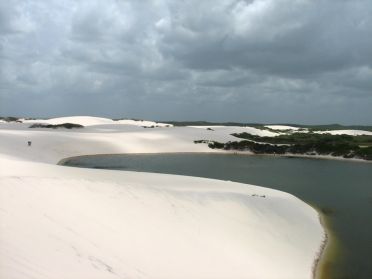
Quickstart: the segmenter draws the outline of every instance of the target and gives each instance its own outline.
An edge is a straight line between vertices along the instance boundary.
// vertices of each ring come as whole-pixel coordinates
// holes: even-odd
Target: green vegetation
[[[203,143],[207,143],[207,144],[211,142],[208,140],[195,140],[194,143],[196,144]]]
[[[357,130],[372,131],[372,126],[360,125],[346,125],[332,124],[329,124],[325,125],[304,125],[300,127],[307,128],[311,131],[317,131],[336,130]]]
[[[0,117],[1,120],[8,122],[21,122],[18,117]]]
[[[270,143],[275,144],[316,144],[320,143],[329,144],[352,144],[362,146],[372,146],[372,136],[364,135],[355,136],[347,135],[334,135],[328,134],[306,133],[299,133],[285,134],[273,137],[262,137],[245,133],[239,134],[231,134],[236,137],[253,141],[258,142]]]
[[[347,158],[358,158],[366,160],[372,160],[372,136],[359,136],[339,135],[304,133],[297,133],[285,135],[281,135],[276,137],[261,137],[245,133],[240,134],[232,134],[235,136],[245,140],[223,143],[212,141],[197,141],[194,143],[208,143],[208,146],[213,149],[218,149],[244,151],[249,151],[258,154],[289,154],[312,155],[326,155],[337,156]]]
[[[83,128],[84,126],[82,125],[70,123],[65,123],[56,125],[48,124],[39,124],[37,123],[32,125],[28,128],[50,128],[54,129],[59,128],[64,128],[68,129],[77,128]]]

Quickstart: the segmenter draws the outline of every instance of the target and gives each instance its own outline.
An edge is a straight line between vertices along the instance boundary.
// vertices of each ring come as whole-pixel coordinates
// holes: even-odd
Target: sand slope
[[[313,265],[325,235],[315,210],[292,195],[271,189],[231,182],[181,176],[102,170],[81,169],[54,165],[59,160],[69,156],[94,153],[210,151],[205,145],[194,144],[193,140],[206,138],[228,140],[232,137],[223,129],[214,131],[189,127],[178,127],[146,129],[128,125],[108,123],[77,130],[51,130],[29,129],[23,124],[15,123],[0,130],[0,278],[186,278],[273,278],[294,279],[311,278]],[[32,147],[27,147],[26,140],[32,140]]]

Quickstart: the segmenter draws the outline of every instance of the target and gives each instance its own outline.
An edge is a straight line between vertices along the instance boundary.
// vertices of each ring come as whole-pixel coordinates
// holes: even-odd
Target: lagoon
[[[62,163],[65,165],[79,167],[98,168],[186,175],[228,180],[257,185],[280,190],[293,194],[323,212],[332,240],[322,265],[322,278],[333,279],[349,278],[358,279],[372,279],[372,164],[344,161],[266,156],[257,156],[213,154],[176,153],[174,154],[107,155],[86,156],[70,158]]]

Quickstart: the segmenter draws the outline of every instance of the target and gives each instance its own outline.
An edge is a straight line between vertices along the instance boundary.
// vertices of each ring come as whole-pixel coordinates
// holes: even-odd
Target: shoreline
[[[344,161],[348,162],[361,163],[372,163],[372,160],[367,160],[356,158],[345,158],[340,156],[324,155],[319,155],[297,154],[290,153],[280,154],[270,154],[266,153],[262,154],[257,154],[250,151],[227,150],[225,150],[221,149],[219,149],[223,151],[219,152],[220,153],[231,153],[235,155],[241,155],[262,156],[282,157],[291,158],[301,158],[312,159],[331,160]],[[216,153],[218,152],[210,152],[212,153]],[[199,153],[203,153],[201,152],[196,152]]]
[[[371,164],[372,160],[368,160],[353,158],[345,158],[336,156],[326,155],[317,155],[295,154],[288,153],[286,154],[256,154],[250,151],[244,151],[222,150],[217,150],[213,151],[209,151],[201,152],[203,151],[193,152],[195,151],[187,152],[144,152],[122,153],[105,153],[91,154],[72,156],[60,159],[55,165],[60,165],[64,166],[63,164],[68,160],[74,158],[84,157],[103,156],[111,156],[134,155],[144,155],[179,154],[203,154],[232,155],[255,156],[268,156],[273,157],[294,158],[298,158],[320,160],[333,160],[354,163],[364,163]]]
[[[324,242],[323,241],[322,250],[319,255],[317,263],[316,261],[316,266],[314,270],[314,279],[332,279],[335,277],[331,277],[332,271],[330,275],[329,264],[334,260],[336,260],[343,256],[340,252],[340,247],[336,236],[333,231],[330,227],[329,221],[326,215],[320,213],[320,221],[324,230],[325,228],[326,238]]]
[[[325,276],[324,266],[331,247],[331,239],[332,237],[331,232],[328,226],[326,221],[326,217],[316,206],[310,205],[311,206],[318,212],[319,220],[324,230],[324,238],[319,250],[318,254],[315,260],[314,259],[313,270],[313,279],[327,279]]]
[[[223,153],[237,155],[263,156],[281,157],[290,158],[299,158],[312,159],[329,160],[333,160],[350,162],[357,163],[372,163],[372,160],[367,160],[356,158],[346,158],[338,156],[326,155],[319,155],[297,154],[290,153],[280,154],[257,154],[250,151],[240,151],[228,150],[224,150],[220,152],[204,152],[207,153],[216,153],[218,154]],[[204,153],[202,152],[193,152],[196,153]]]
[[[323,229],[324,233],[324,238],[314,259],[312,269],[312,279],[327,279],[324,269],[324,266],[329,256],[332,245],[332,236],[331,231],[327,222],[326,217],[317,206],[308,203],[303,201],[315,210],[318,214],[319,221]],[[215,154],[230,155],[259,156],[288,157],[288,155],[259,154],[255,154],[250,152],[237,152],[214,151],[212,152],[172,152],[150,153],[136,153],[102,154],[97,154],[83,155],[68,157],[62,159],[56,164],[61,166],[74,167],[72,166],[64,165],[65,162],[71,159],[75,158],[86,157],[105,156],[140,155],[150,155],[173,154]],[[334,159],[329,157],[321,158],[313,158],[317,155],[305,155],[303,156],[292,156],[295,157],[301,158],[305,157],[306,158],[310,156],[310,159]],[[346,158],[342,158],[338,160],[347,161],[351,160]]]

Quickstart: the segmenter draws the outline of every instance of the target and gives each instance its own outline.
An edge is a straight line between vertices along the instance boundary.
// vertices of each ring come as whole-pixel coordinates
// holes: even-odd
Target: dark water
[[[164,154],[150,155],[110,155],[79,157],[70,160],[64,164],[71,166],[90,167],[189,175],[227,180],[253,184],[286,191],[321,209],[327,217],[327,222],[338,244],[337,256],[329,257],[325,262],[325,279],[372,279],[372,164],[327,160],[258,156],[230,155],[202,154]]]

